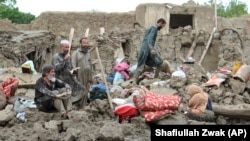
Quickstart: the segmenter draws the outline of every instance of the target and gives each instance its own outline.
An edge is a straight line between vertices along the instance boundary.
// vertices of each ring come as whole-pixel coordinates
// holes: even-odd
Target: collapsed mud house
[[[164,29],[160,31],[155,47],[160,51],[163,58],[168,60],[172,65],[181,64],[184,57],[191,56],[195,59],[197,63],[201,62],[202,69],[198,64],[190,65],[187,73],[187,83],[180,80],[170,82],[171,87],[177,91],[183,98],[183,105],[185,105],[188,98],[185,91],[185,85],[192,83],[196,83],[200,84],[205,81],[203,77],[207,74],[202,72],[203,68],[207,71],[212,72],[221,67],[232,67],[234,62],[238,60],[249,64],[250,58],[248,54],[250,42],[250,30],[248,27],[250,20],[249,16],[245,16],[238,18],[227,19],[219,17],[215,18],[215,13],[213,8],[203,6],[199,6],[192,3],[180,5],[175,5],[167,3],[161,4],[141,4],[136,7],[135,11],[123,13],[101,13],[79,12],[44,12],[35,20],[31,24],[23,25],[16,25],[5,20],[0,22],[0,59],[0,67],[6,70],[0,77],[2,81],[14,75],[19,78],[20,83],[34,83],[39,75],[32,75],[18,74],[19,70],[21,64],[28,59],[34,61],[37,70],[40,71],[43,64],[50,63],[53,54],[57,52],[59,48],[59,40],[68,38],[71,27],[75,29],[72,45],[72,50],[76,49],[79,45],[79,40],[84,34],[86,29],[90,28],[89,37],[91,42],[95,45],[99,46],[100,55],[105,70],[108,74],[112,69],[117,46],[121,46],[124,52],[126,58],[131,64],[135,64],[138,51],[146,28],[155,23],[158,18],[165,18],[167,21],[167,25]],[[143,130],[146,128],[141,119],[135,119],[132,123],[141,128],[132,130],[130,126],[126,124],[120,126],[109,121],[108,123],[100,122],[95,119],[107,119],[108,102],[97,101],[91,104],[98,107],[94,110],[78,111],[73,112],[71,116],[73,120],[78,122],[84,121],[82,128],[76,125],[72,120],[68,121],[58,122],[55,116],[48,117],[44,114],[30,113],[30,117],[34,117],[33,122],[37,122],[33,127],[35,132],[38,133],[42,130],[43,135],[39,134],[32,138],[43,137],[47,139],[61,139],[66,136],[69,140],[73,138],[80,138],[86,135],[90,139],[96,138],[119,140],[129,140],[138,138],[138,136],[148,134],[148,130]],[[216,104],[231,104],[250,103],[250,96],[245,90],[245,83],[232,80],[219,88],[208,88],[207,90]],[[187,123],[180,111],[177,115],[160,121],[159,124],[171,124],[169,123],[183,124]],[[246,121],[228,118],[219,117],[215,123],[222,124],[249,123],[249,114],[245,113]],[[34,95],[34,90],[30,88],[21,88],[17,91],[17,95],[24,95],[32,98]],[[110,137],[108,132],[104,130],[109,129],[120,129],[116,132],[115,137]],[[96,132],[86,133],[80,133],[79,131],[86,129],[95,129]],[[104,35],[100,37],[100,27],[104,27],[105,31]],[[26,129],[20,130],[21,134],[30,135]],[[100,72],[100,68],[97,63],[95,69],[96,73]],[[95,52],[91,53],[94,61],[96,59]],[[47,122],[44,127],[39,122],[41,121]],[[10,70],[11,66],[17,68],[17,71]],[[215,33],[212,32],[217,22],[217,27]],[[48,133],[53,130],[54,136]],[[102,127],[99,135],[98,127]],[[204,59],[200,60],[205,51]],[[21,129],[20,124],[15,127]],[[28,122],[27,128],[31,126]],[[61,133],[66,133],[60,137]],[[125,135],[131,136],[129,139]],[[141,137],[141,141],[146,139]],[[179,111],[183,110],[182,106]]]
[[[156,46],[161,52],[163,57],[171,62],[174,61],[181,62],[180,58],[192,55],[198,62],[205,49],[212,31],[215,25],[214,10],[209,7],[193,5],[153,4],[142,4],[137,6],[135,11],[124,13],[96,13],[82,12],[78,13],[70,12],[47,12],[43,13],[35,20],[31,24],[25,25],[16,25],[12,24],[7,21],[1,21],[2,39],[2,54],[6,46],[12,46],[15,52],[11,55],[5,55],[6,57],[11,58],[15,63],[19,65],[26,59],[35,59],[34,62],[38,61],[38,57],[47,56],[42,58],[40,65],[36,64],[36,68],[39,69],[42,62],[50,63],[51,57],[58,49],[59,40],[67,38],[71,27],[75,29],[72,46],[73,51],[79,44],[78,40],[83,36],[86,29],[90,29],[90,34],[91,42],[97,42],[98,36],[100,31],[100,27],[104,27],[106,32],[104,36],[106,36],[117,44],[122,46],[126,55],[133,64],[136,60],[137,52],[140,46],[143,33],[147,27],[155,23],[158,18],[162,17],[166,19],[168,25],[161,32]],[[249,58],[245,54],[247,49],[244,44],[247,42],[249,32],[247,26],[248,18],[226,19],[218,17],[218,24],[215,39],[214,37],[202,64],[206,70],[211,71],[217,68],[218,65],[225,65],[224,61],[231,62],[237,59],[240,60]],[[103,51],[111,57],[103,60],[112,60],[114,44],[105,38],[101,45],[101,53]],[[230,46],[235,52],[223,55],[218,55],[224,52],[224,46]],[[15,49],[19,50],[24,48],[15,48],[16,45],[29,47],[30,50],[15,51]],[[223,32],[233,35],[238,35],[232,39],[222,37],[228,36]],[[48,39],[44,39],[42,34],[49,34]],[[33,36],[28,34],[34,34],[34,37],[30,42],[28,36]],[[233,45],[227,40],[237,40]],[[189,53],[190,47],[194,48],[193,54]],[[40,30],[47,31],[49,33],[41,33]],[[41,46],[48,51],[41,51]],[[245,51],[236,51],[240,48]],[[17,61],[17,56],[22,56]],[[104,62],[104,66],[110,64]],[[24,34],[19,37],[16,36],[20,34]],[[227,29],[232,29],[230,33]],[[9,48],[5,50],[9,53]],[[22,39],[23,36],[28,39]],[[30,31],[37,31],[35,32],[28,32]]]

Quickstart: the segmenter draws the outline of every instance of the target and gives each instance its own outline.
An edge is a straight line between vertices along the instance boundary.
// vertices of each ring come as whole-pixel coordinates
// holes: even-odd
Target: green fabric
[[[102,100],[107,98],[107,93],[99,88],[97,87],[96,87],[91,91],[90,92],[90,100],[101,99]]]
[[[33,61],[29,60],[27,61],[23,64],[22,65],[22,66],[27,65],[29,65],[33,74],[37,74],[37,70],[36,72]]]

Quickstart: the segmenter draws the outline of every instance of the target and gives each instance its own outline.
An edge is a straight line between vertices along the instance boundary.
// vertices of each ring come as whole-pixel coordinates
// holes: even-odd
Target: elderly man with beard
[[[45,112],[50,112],[56,110],[60,112],[61,112],[63,118],[67,118],[67,113],[71,110],[72,104],[72,102],[70,98],[71,96],[71,86],[66,83],[60,80],[55,77],[55,70],[53,66],[51,65],[47,65],[43,68],[42,73],[42,77],[37,80],[35,86],[35,96],[34,100],[39,110]]]
[[[80,47],[72,53],[72,63],[73,67],[80,67],[79,71],[78,69],[77,77],[80,82],[84,85],[87,90],[89,90],[90,86],[90,82],[92,81],[92,69],[90,53],[89,48],[88,39],[86,37],[82,37],[84,38],[81,38],[79,42],[80,42]],[[87,98],[86,96],[83,103],[85,103],[87,102]]]
[[[135,75],[136,84],[139,84],[140,79],[139,78],[139,77],[143,71],[145,65],[149,67],[156,67],[158,72],[160,68],[161,68],[163,63],[160,58],[160,55],[156,52],[154,47],[155,45],[156,40],[158,31],[162,29],[166,24],[166,23],[165,19],[161,18],[159,19],[158,19],[156,24],[154,25],[153,25],[146,30],[143,40],[139,53],[137,61],[137,67]]]
[[[77,102],[83,98],[85,94],[85,90],[84,85],[81,84],[76,78],[75,74],[71,72],[73,68],[71,60],[71,57],[69,53],[69,41],[67,40],[61,40],[60,45],[60,52],[55,54],[53,57],[52,62],[52,64],[55,68],[56,74],[56,78],[57,78],[65,82],[71,86],[72,90],[72,94],[71,99],[72,97],[72,103]]]

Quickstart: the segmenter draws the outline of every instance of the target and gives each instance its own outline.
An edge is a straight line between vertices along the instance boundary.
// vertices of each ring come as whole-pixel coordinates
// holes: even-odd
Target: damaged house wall
[[[35,20],[31,24],[23,25],[16,25],[6,21],[0,21],[5,26],[7,30],[14,31],[18,30],[35,31],[45,30],[50,32],[56,36],[53,43],[51,41],[44,43],[53,46],[47,56],[45,62],[51,63],[51,56],[58,51],[60,39],[68,39],[70,28],[74,26],[75,30],[73,39],[72,50],[75,50],[79,45],[79,38],[83,36],[86,28],[90,28],[89,36],[91,42],[97,42],[100,27],[105,27],[105,36],[113,41],[117,44],[121,44],[127,58],[132,64],[136,63],[138,53],[144,33],[147,27],[155,23],[158,18],[162,17],[167,19],[168,26],[161,30],[156,43],[156,47],[161,53],[162,57],[174,63],[178,63],[182,62],[181,60],[187,56],[191,47],[195,44],[192,56],[198,62],[206,46],[214,24],[214,12],[212,8],[208,7],[193,5],[154,4],[141,4],[136,7],[135,12],[117,13],[100,13],[78,12],[44,12]],[[249,62],[249,58],[246,52],[248,52],[249,36],[250,31],[248,27],[250,18],[247,17],[227,19],[218,17],[218,29],[216,35],[217,38],[213,38],[212,42],[202,63],[205,69],[209,71],[215,70],[218,66],[231,65],[234,59],[227,59],[230,58],[234,58],[238,59],[240,57],[232,57],[222,56],[221,52],[226,49],[231,45],[238,46],[240,51],[237,51],[236,56],[243,55],[243,60]],[[101,47],[99,51],[103,60],[107,59],[105,66],[109,71],[112,67],[109,61],[114,59],[115,45],[106,39],[98,45]],[[235,36],[235,40],[239,40],[242,42],[238,44],[227,44],[227,40],[225,40],[225,32],[223,31],[225,28],[234,29],[233,34],[237,32],[240,36]],[[188,22],[183,25],[181,25],[184,17]],[[95,61],[95,51],[92,56]],[[27,46],[32,45],[32,49],[34,46],[30,42]],[[229,60],[232,62],[230,63],[224,63]],[[188,26],[189,22],[193,26]],[[104,54],[110,54],[107,56]]]
[[[28,60],[33,60],[34,66],[35,64],[35,69],[40,72],[41,70],[41,66],[46,63],[50,63],[52,62],[48,62],[52,59],[52,55],[51,51],[53,47],[54,48],[55,35],[50,32],[46,31],[0,31],[0,41],[1,39],[0,46],[0,56],[5,56],[0,58],[7,58],[5,59],[1,59],[0,67],[6,68],[9,67],[20,67],[22,63],[23,63]]]
[[[165,18],[167,22],[167,26],[163,29],[162,30],[162,34],[167,34],[171,28],[175,28],[188,26],[188,25],[192,26],[192,28],[198,30],[196,31],[202,30],[206,31],[211,32],[214,26],[214,11],[212,8],[204,6],[187,5],[183,5],[163,4],[149,4],[145,3],[147,4],[141,4],[136,7],[136,22],[140,24],[142,26],[146,27],[146,28],[156,23],[157,19],[161,18]]]

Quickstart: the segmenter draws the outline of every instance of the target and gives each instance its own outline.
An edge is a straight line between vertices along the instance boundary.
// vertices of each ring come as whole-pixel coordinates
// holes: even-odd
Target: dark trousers
[[[206,110],[214,111],[213,110],[212,105],[212,101],[210,97],[208,99],[207,107],[206,105]]]

